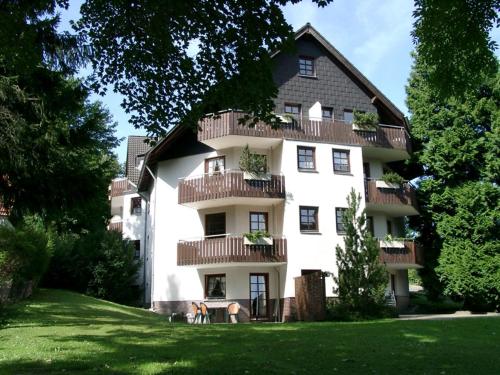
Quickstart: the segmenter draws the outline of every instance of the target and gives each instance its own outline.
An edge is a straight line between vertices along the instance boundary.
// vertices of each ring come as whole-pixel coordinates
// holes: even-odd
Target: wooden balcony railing
[[[222,172],[214,174],[206,174],[196,177],[190,177],[180,180],[178,190],[178,203],[181,204],[216,199],[232,197],[282,198],[285,198],[285,180],[283,175],[271,175],[270,180],[244,180],[244,172],[227,170]]]
[[[353,130],[352,124],[337,121],[325,120],[319,121],[302,118],[290,123],[284,123],[278,129],[274,129],[269,125],[259,121],[254,127],[239,123],[239,119],[243,118],[245,113],[236,111],[227,111],[207,116],[200,121],[199,125],[198,138],[200,142],[229,135],[292,139],[317,142],[331,142],[341,144],[390,148],[406,150],[411,153],[411,143],[407,132],[404,127],[385,125],[379,125],[375,131],[365,131]]]
[[[380,255],[380,259],[382,263],[390,265],[405,264],[411,264],[416,265],[423,266],[424,262],[423,255],[423,251],[421,247],[417,245],[414,241],[410,240],[404,240],[404,247],[381,247],[384,245],[381,245]]]
[[[114,222],[109,224],[108,229],[120,232],[124,231],[123,230],[123,222],[119,221],[121,222]]]
[[[366,203],[395,205],[412,205],[417,211],[418,208],[415,189],[409,183],[405,183],[399,188],[377,188],[375,180],[365,180]]]
[[[250,262],[263,263],[287,262],[287,242],[285,238],[273,238],[273,245],[245,245],[243,236],[227,236],[222,238],[210,238],[194,241],[180,241],[177,246],[177,264],[181,266],[211,264],[226,263],[246,263]]]
[[[125,193],[134,191],[134,187],[131,182],[127,179],[121,179],[119,180],[113,180],[110,187],[110,197],[114,197],[124,195]]]

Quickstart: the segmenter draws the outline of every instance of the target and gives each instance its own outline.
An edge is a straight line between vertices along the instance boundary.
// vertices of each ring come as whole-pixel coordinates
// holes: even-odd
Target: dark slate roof
[[[126,176],[133,184],[137,185],[140,174],[140,170],[136,168],[140,163],[143,158],[144,154],[150,150],[151,146],[147,143],[143,142],[148,138],[144,136],[128,136],[127,153],[127,157],[125,170]]]

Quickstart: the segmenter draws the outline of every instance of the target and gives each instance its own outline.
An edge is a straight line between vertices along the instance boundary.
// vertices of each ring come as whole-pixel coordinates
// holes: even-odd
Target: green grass
[[[123,306],[64,291],[40,290],[33,299],[11,307],[4,311],[0,329],[0,374],[83,373],[149,374],[164,373],[230,373],[243,374],[276,373],[297,374],[301,373],[398,374],[497,374],[500,368],[500,318],[483,318],[435,321],[407,321],[387,320],[371,322],[341,323],[251,324],[193,326],[168,323],[164,317],[138,309]]]

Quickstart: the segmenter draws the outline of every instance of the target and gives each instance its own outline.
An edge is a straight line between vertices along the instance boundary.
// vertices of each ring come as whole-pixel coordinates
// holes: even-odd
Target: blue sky
[[[413,0],[364,0],[360,1],[336,0],[325,8],[319,8],[309,0],[305,0],[298,4],[285,6],[284,13],[287,20],[296,30],[309,22],[398,107],[407,114],[405,102],[405,86],[410,72],[412,60],[410,56],[413,46],[411,37]],[[95,95],[91,99],[100,100],[107,106],[118,125],[117,137],[146,134],[143,130],[134,129],[128,122],[129,118],[120,105],[122,98],[109,90],[107,95],[103,97]],[[71,0],[69,9],[61,14],[61,28],[67,28],[69,20],[78,18],[81,0]],[[126,153],[126,140],[116,149],[120,162],[124,162]],[[500,30],[496,29],[493,33],[494,40],[500,40]]]

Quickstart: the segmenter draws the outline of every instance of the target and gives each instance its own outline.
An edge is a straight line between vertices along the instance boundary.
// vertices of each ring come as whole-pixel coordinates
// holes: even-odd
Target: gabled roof
[[[133,184],[137,185],[139,179],[140,171],[137,167],[140,162],[140,157],[147,153],[151,147],[148,143],[144,143],[149,137],[141,136],[129,136],[127,146],[127,153],[126,166],[125,170],[126,176]]]
[[[394,115],[398,119],[403,123],[405,122],[404,114],[377,88],[351,63],[313,27],[308,23],[295,32],[295,41],[305,36],[310,36],[316,40],[330,55],[332,57],[340,63],[372,96],[372,104],[378,101]],[[282,51],[277,51],[271,56],[273,57],[279,54]]]
[[[351,63],[334,47],[315,29],[308,23],[295,32],[295,41],[307,35],[312,37],[325,48],[332,58],[338,61],[358,82],[372,97],[372,103],[379,101],[393,116],[406,125],[405,115]],[[146,166],[154,165],[157,161],[166,159],[165,154],[168,151],[173,154],[169,157],[176,157],[188,155],[189,147],[182,148],[182,151],[176,150],[172,151],[175,147],[176,143],[181,139],[186,139],[193,144],[193,142],[199,144],[197,152],[201,151],[200,147],[210,150],[209,147],[197,142],[196,133],[184,126],[175,125],[158,144],[148,151],[144,159],[143,167],[138,178],[138,191],[145,191],[152,179],[151,174],[147,171]],[[277,51],[272,54],[272,58],[277,55],[282,51]]]

